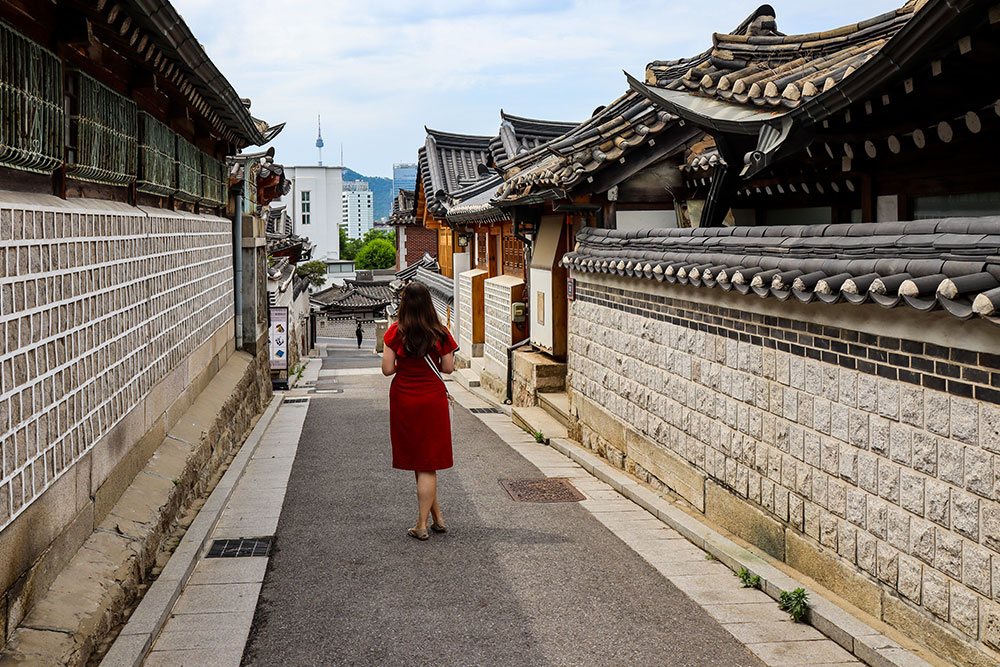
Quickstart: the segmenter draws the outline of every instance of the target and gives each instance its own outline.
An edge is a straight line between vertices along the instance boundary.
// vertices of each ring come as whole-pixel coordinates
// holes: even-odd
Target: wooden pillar
[[[861,214],[862,222],[874,222],[876,219],[876,201],[871,176],[867,174],[860,174],[861,190]]]

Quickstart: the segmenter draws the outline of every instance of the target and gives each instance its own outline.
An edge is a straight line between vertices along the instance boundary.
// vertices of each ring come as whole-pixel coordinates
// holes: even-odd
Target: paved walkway
[[[391,470],[388,427],[387,378],[381,377],[371,353],[338,346],[325,361],[306,403],[282,405],[249,468],[215,531],[216,538],[276,534],[271,558],[202,559],[145,664],[150,665],[238,665],[293,665],[473,665],[494,663],[544,665],[678,665],[851,664],[854,658],[809,626],[791,624],[763,592],[742,588],[730,571],[570,460],[531,439],[504,415],[474,415],[459,407],[454,418],[456,468],[440,473],[440,498],[451,532],[420,543],[404,533],[414,520],[415,494],[412,473]],[[565,476],[588,498],[581,503],[514,503],[497,480]],[[453,384],[453,392],[466,407],[485,407],[485,403]]]

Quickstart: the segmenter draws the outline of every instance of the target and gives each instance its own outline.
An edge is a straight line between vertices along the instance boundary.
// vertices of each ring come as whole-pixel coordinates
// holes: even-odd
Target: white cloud
[[[278,159],[288,164],[313,162],[316,114],[323,114],[327,164],[339,161],[338,146],[344,142],[347,165],[369,175],[389,175],[392,161],[412,161],[423,140],[423,125],[451,131],[490,134],[496,132],[500,107],[512,113],[561,120],[583,120],[597,105],[609,102],[627,88],[621,68],[640,75],[646,61],[695,55],[709,46],[712,32],[729,31],[758,6],[754,3],[719,0],[706,12],[701,4],[644,0],[566,0],[541,4],[524,0],[432,0],[419,3],[397,1],[289,0],[268,6],[243,0],[174,0],[175,5],[218,66],[241,95],[253,98],[255,115],[289,125],[276,142]],[[807,2],[777,7],[779,28],[788,33],[825,29],[857,21],[897,6],[895,2],[847,0],[817,9]]]

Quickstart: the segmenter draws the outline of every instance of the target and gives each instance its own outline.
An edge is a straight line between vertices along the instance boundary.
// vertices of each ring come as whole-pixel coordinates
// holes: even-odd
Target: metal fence
[[[73,112],[70,125],[70,147],[67,164],[67,176],[81,180],[115,186],[125,186],[135,181],[137,168],[138,136],[137,108],[135,102],[80,71],[71,71]]]
[[[137,190],[153,195],[171,195],[177,190],[176,134],[165,125],[146,113],[140,111],[141,137],[139,148],[139,177],[137,181]]]
[[[51,173],[62,163],[64,119],[62,92],[63,71],[61,62],[54,54],[31,41],[0,21],[0,166],[40,173]]]

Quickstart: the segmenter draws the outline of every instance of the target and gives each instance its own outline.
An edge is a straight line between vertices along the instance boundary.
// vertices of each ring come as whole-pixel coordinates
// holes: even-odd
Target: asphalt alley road
[[[245,665],[758,665],[762,664],[700,608],[576,503],[520,503],[512,501],[497,480],[543,476],[470,413],[456,405],[455,469],[439,473],[439,495],[451,532],[420,543],[404,533],[415,520],[416,504],[413,474],[390,468],[387,379],[378,374],[344,374],[334,378],[342,393],[312,396],[277,531],[276,541],[243,660]],[[377,368],[378,356],[345,346],[332,348],[323,370]]]

